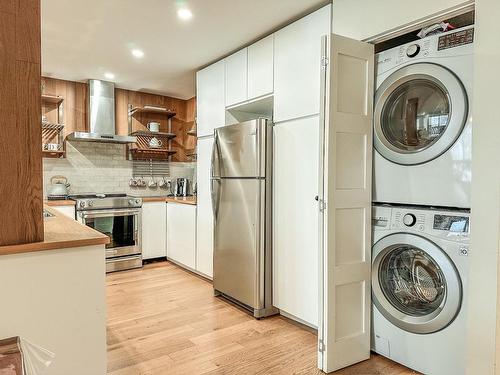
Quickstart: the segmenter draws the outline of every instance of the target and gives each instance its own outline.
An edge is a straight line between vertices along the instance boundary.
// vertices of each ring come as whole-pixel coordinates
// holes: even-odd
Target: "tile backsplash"
[[[47,188],[50,184],[51,176],[62,175],[66,177],[71,185],[70,193],[125,193],[140,196],[163,196],[167,194],[167,190],[159,188],[152,189],[148,187],[144,188],[129,187],[129,181],[133,176],[133,162],[126,159],[126,145],[120,144],[85,142],[66,142],[66,159],[43,159],[44,198],[47,196]],[[170,179],[181,177],[189,178],[194,186],[196,175],[196,163],[189,163],[171,162],[164,176]],[[150,180],[149,176],[145,175],[146,182]]]

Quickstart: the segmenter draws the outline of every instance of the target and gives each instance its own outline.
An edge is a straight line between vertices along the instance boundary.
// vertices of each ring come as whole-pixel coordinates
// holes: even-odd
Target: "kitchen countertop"
[[[66,199],[68,200],[45,200],[44,203],[45,205],[50,206],[73,206],[77,203],[73,200]]]
[[[138,197],[143,199],[143,202],[165,202],[187,204],[192,205],[197,205],[196,196],[182,197],[174,197],[158,196],[156,197]]]
[[[109,237],[94,230],[84,225],[45,205],[44,208],[55,216],[54,217],[44,218],[44,241],[26,244],[2,246],[0,248],[0,255],[6,255],[50,250],[97,245],[104,245],[109,243]]]

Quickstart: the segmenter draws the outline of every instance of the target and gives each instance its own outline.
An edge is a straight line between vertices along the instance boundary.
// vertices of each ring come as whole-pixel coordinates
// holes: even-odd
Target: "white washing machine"
[[[459,375],[465,373],[466,335],[466,307],[469,241],[469,210],[442,210],[422,209],[400,206],[374,205],[372,214],[373,232],[372,265],[372,350],[406,366],[425,374],[435,375]]]
[[[471,157],[471,135],[472,115],[470,106],[472,93],[474,27],[471,26],[429,37],[376,54],[376,89],[374,123],[374,165],[373,202],[466,208],[470,208]]]

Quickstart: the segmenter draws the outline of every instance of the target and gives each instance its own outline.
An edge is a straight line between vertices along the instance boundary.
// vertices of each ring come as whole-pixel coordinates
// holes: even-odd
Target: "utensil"
[[[47,150],[53,151],[57,151],[59,148],[59,144],[55,143],[48,143],[47,145],[46,143]]]
[[[148,121],[147,128],[152,132],[159,132],[160,127],[160,123],[155,121],[150,121],[149,123]]]
[[[137,183],[136,179],[132,178],[129,181],[129,186],[132,187],[137,187]]]
[[[70,185],[66,177],[61,175],[56,175],[50,178],[50,184],[48,187],[48,195],[51,196],[64,196],[68,195]]]
[[[155,137],[153,137],[149,142],[149,147],[152,148],[158,148],[162,147],[163,142]]]
[[[151,179],[148,184],[148,187],[154,189],[152,188],[157,188],[158,186],[158,184],[156,180],[153,179],[155,178],[151,178]]]

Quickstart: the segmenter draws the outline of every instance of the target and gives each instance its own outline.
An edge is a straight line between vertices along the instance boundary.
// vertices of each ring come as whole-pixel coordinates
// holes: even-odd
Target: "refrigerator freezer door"
[[[216,222],[214,238],[214,289],[254,309],[262,309],[264,302],[263,289],[264,277],[263,254],[264,248],[265,220],[262,216],[265,191],[265,181],[257,179],[220,179],[218,183],[218,196],[215,221]]]
[[[242,178],[265,177],[266,172],[266,154],[267,120],[261,119],[223,127],[216,129],[215,154],[213,160],[214,164],[212,168],[214,177]]]

